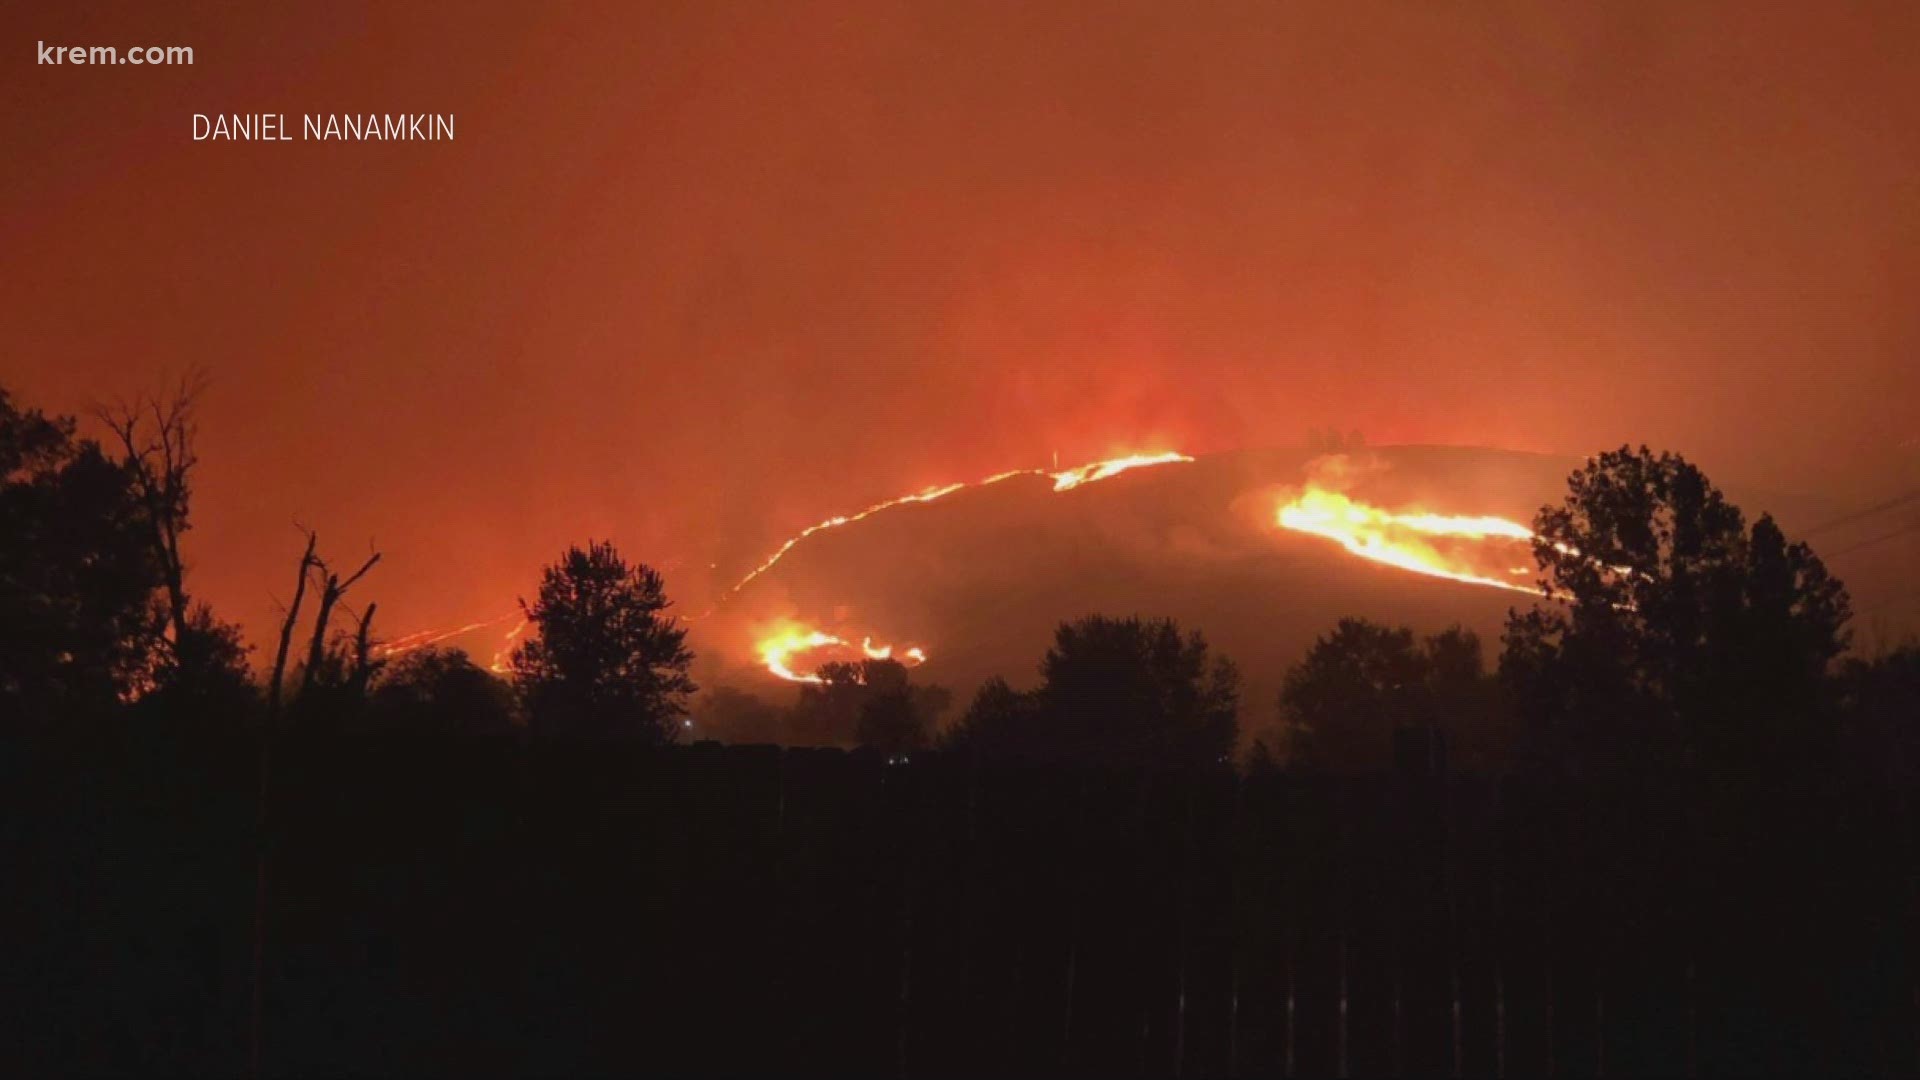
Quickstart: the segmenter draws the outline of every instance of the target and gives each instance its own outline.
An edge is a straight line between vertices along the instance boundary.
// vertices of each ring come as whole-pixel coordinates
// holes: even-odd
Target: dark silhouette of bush
[[[511,685],[475,664],[462,649],[429,647],[413,651],[387,663],[372,677],[368,703],[372,730],[379,732],[437,735],[494,735],[510,733],[515,729],[515,704]]]
[[[249,648],[237,624],[221,621],[206,604],[195,604],[170,647],[157,653],[157,670],[150,690],[139,698],[136,712],[167,726],[236,733],[258,722],[263,705],[248,662]]]
[[[533,634],[512,656],[513,679],[523,698],[532,730],[542,734],[601,737],[622,736],[657,744],[674,741],[682,730],[687,698],[698,688],[687,673],[694,655],[685,647],[686,628],[665,612],[669,605],[660,573],[643,564],[629,565],[609,542],[590,542],[586,549],[570,548],[557,563],[545,568],[535,602],[521,604]]]

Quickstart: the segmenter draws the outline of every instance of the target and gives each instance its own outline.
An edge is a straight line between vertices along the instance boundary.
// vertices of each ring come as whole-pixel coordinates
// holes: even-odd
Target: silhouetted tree
[[[1535,519],[1533,547],[1552,605],[1509,615],[1501,666],[1541,752],[1553,757],[1745,766],[1788,761],[1813,747],[1831,721],[1829,664],[1845,649],[1850,606],[1845,591],[1804,543],[1789,543],[1769,516],[1747,527],[1741,513],[1693,466],[1674,453],[1655,454],[1644,448],[1606,452],[1571,475],[1564,505],[1544,508]]]
[[[181,537],[190,527],[190,499],[193,472],[198,463],[195,447],[195,402],[204,387],[204,378],[197,374],[185,377],[170,395],[142,395],[99,412],[99,416],[117,438],[143,514],[142,524],[164,582],[166,616],[174,639],[186,634],[190,605],[185,585],[185,564],[181,549]]]
[[[514,703],[512,689],[506,682],[476,665],[462,649],[427,647],[406,654],[384,665],[373,675],[370,690],[371,727],[375,732],[443,735],[498,734],[510,732],[514,726]]]
[[[0,711],[16,719],[45,721],[58,709],[66,718],[98,714],[150,688],[159,670],[164,611],[153,601],[164,579],[149,547],[138,494],[129,468],[108,458],[96,442],[75,437],[73,420],[19,409],[0,388]]]
[[[1503,769],[1512,763],[1517,747],[1517,725],[1511,701],[1495,672],[1488,669],[1479,635],[1456,624],[1424,639],[1421,647],[1425,664],[1426,723],[1444,734],[1448,757],[1460,767],[1484,771]]]
[[[1182,634],[1173,619],[1114,618],[1096,615],[1061,624],[1041,665],[1042,684],[1037,693],[1048,755],[1126,767],[1218,766],[1229,761],[1237,738],[1239,675],[1229,660],[1211,657],[1200,633]]]
[[[908,752],[930,745],[935,722],[951,701],[944,687],[913,685],[907,667],[892,659],[867,659],[857,662],[831,662],[817,669],[818,683],[802,684],[790,717],[790,734],[795,745],[843,745],[854,743],[891,753]]]
[[[943,733],[940,741],[943,748],[971,753],[985,758],[1028,759],[1049,756],[1047,733],[1040,720],[1039,701],[1037,694],[1015,690],[1002,678],[994,676],[979,687],[969,707],[957,723]]]
[[[352,587],[380,561],[380,554],[373,551],[361,565],[343,578],[326,560],[309,552],[304,561],[319,588],[307,659],[301,670],[299,697],[302,712],[310,719],[356,708],[364,702],[364,691],[373,669],[368,652],[368,636],[374,606],[368,606],[354,636],[335,635],[330,632],[331,615]],[[332,716],[336,723],[343,718]]]
[[[308,731],[341,733],[366,730],[373,727],[367,685],[373,672],[383,666],[383,661],[370,661],[370,669],[363,671],[359,666],[356,635],[345,630],[336,630],[328,635],[317,656],[311,653],[295,666],[294,674],[297,690],[290,702],[289,714],[297,725]]]
[[[1277,774],[1280,770],[1279,757],[1264,738],[1258,738],[1253,740],[1244,757],[1243,770],[1248,778],[1264,778]]]
[[[1855,761],[1890,778],[1901,790],[1909,790],[1920,777],[1920,644],[1909,643],[1877,657],[1849,659],[1842,668],[1843,712],[1848,749]]]
[[[591,542],[586,549],[570,548],[559,561],[544,570],[536,601],[520,603],[534,635],[513,653],[514,681],[522,693],[533,729],[547,733],[602,736],[626,735],[657,743],[671,742],[679,734],[687,697],[697,689],[687,672],[694,655],[685,647],[686,630],[665,612],[669,605],[659,573],[646,565],[629,566],[610,543]]]
[[[297,567],[296,586],[291,599],[286,607],[279,634],[274,662],[270,670],[267,691],[268,714],[277,723],[284,704],[286,670],[293,634],[297,628],[300,612],[309,583],[311,572],[317,564],[317,535],[309,530],[305,548]]]
[[[821,666],[814,674],[817,681],[800,685],[789,715],[788,734],[790,745],[811,746],[852,745],[861,707],[866,697],[858,665],[845,662],[831,662]]]
[[[916,686],[912,684],[906,667],[897,661],[868,659],[859,665],[860,680],[865,692],[854,733],[860,745],[891,754],[907,753],[931,746],[936,719],[950,705],[951,695],[945,688],[937,686]]]
[[[1423,736],[1431,750],[1440,738],[1483,761],[1499,749],[1501,708],[1497,686],[1485,670],[1478,636],[1457,626],[1417,642],[1412,629],[1384,627],[1364,619],[1342,619],[1332,633],[1318,638],[1301,663],[1287,671],[1280,699],[1289,765],[1340,772],[1383,768],[1392,758],[1396,737]]]
[[[169,392],[140,395],[96,414],[115,436],[135,500],[137,520],[160,579],[156,606],[164,631],[161,650],[155,654],[150,686],[161,692],[149,708],[167,705],[191,710],[250,707],[253,690],[238,625],[218,619],[209,606],[190,597],[182,540],[191,527],[191,497],[198,460],[196,405],[207,383],[204,375],[195,371],[182,378]]]
[[[1313,430],[1308,433],[1305,440],[1307,448],[1315,454],[1329,454],[1352,453],[1364,450],[1366,445],[1363,433],[1356,429],[1343,433],[1335,427],[1322,430]]]
[[[728,686],[718,686],[708,691],[694,706],[695,732],[704,738],[713,738],[735,744],[780,744],[788,741],[785,710],[755,695]]]
[[[152,690],[139,699],[140,711],[172,725],[232,731],[256,720],[261,703],[247,657],[252,648],[244,640],[239,625],[218,619],[206,604],[195,604],[185,623],[185,634],[176,639],[171,648],[160,652]]]
[[[1389,760],[1394,731],[1415,723],[1420,713],[1420,695],[1427,669],[1411,628],[1389,628],[1361,619],[1342,619],[1331,634],[1318,638],[1301,663],[1286,673],[1280,700],[1288,737],[1287,756],[1290,764],[1344,770],[1382,766]]]

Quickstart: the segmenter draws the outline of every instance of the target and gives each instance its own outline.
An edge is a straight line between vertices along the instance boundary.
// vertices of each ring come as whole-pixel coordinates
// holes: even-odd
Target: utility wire
[[[1854,552],[1915,531],[1920,529],[1920,524],[1909,524],[1902,527],[1831,552],[1827,557],[1834,558]]]
[[[1852,523],[1859,520],[1879,514],[1920,498],[1920,488],[1862,509],[1842,515],[1801,531],[1799,535],[1804,537]]]

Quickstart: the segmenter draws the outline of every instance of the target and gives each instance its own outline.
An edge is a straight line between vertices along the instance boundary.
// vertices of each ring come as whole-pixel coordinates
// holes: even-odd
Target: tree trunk
[[[309,533],[307,546],[299,564],[299,571],[296,589],[281,628],[269,689],[269,723],[276,721],[281,711],[285,667],[291,639],[303,600],[309,573],[315,562],[317,534]]]

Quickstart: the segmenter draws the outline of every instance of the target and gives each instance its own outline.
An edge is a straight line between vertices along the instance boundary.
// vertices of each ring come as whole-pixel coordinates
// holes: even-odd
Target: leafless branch
[[[269,716],[277,718],[281,710],[285,667],[292,637],[307,586],[309,574],[316,561],[317,532],[307,531],[307,543],[299,565],[296,588],[280,632],[269,692]]]

